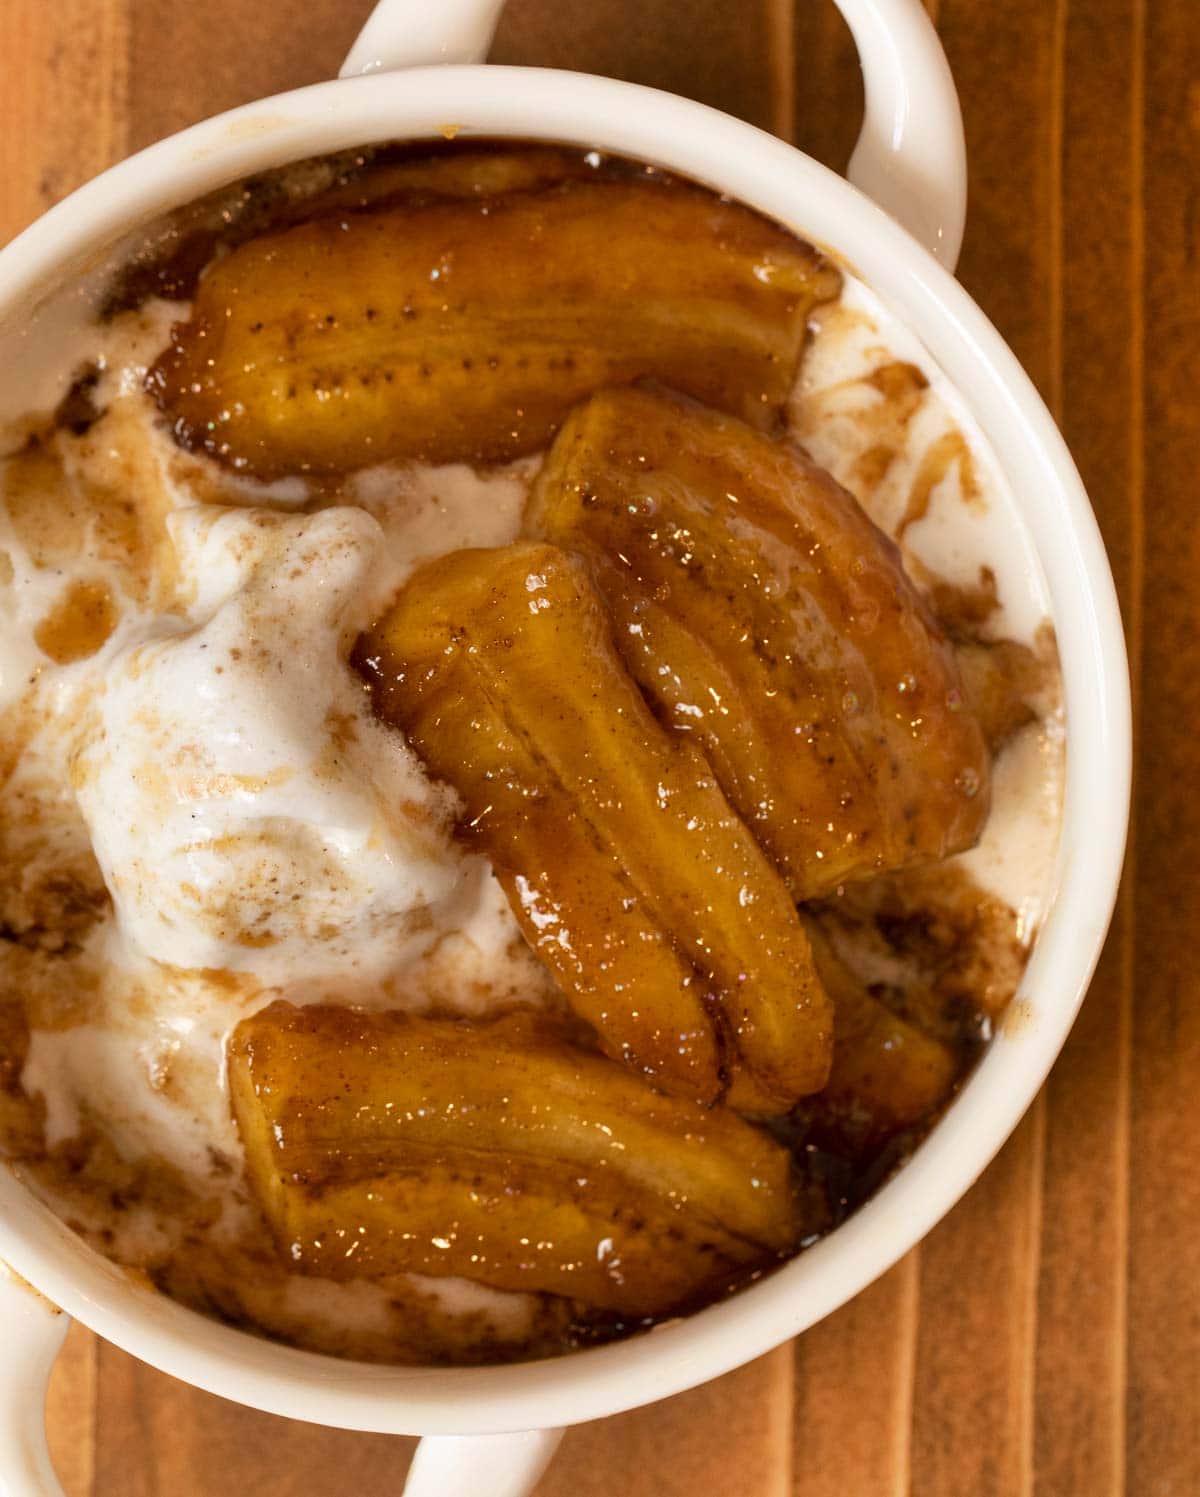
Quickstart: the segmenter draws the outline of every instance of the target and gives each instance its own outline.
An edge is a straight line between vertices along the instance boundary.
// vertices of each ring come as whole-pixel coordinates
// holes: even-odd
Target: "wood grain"
[[[771,129],[776,122],[775,72],[772,66],[771,2],[729,5],[726,0],[686,0],[688,35],[699,44],[679,46],[680,0],[590,0],[585,4],[551,0],[510,0],[502,16],[491,56],[498,62],[567,68],[606,75],[682,93]]]
[[[964,1201],[921,1247],[921,1302],[912,1415],[911,1478],[914,1491],[942,1494],[966,1492],[983,1497],[1027,1497],[1033,1490],[1036,1295],[1042,1206],[1045,1103],[1040,1097],[1000,1157]],[[959,272],[1053,406],[1060,386],[1057,322],[1060,257],[1058,186],[1061,67],[1060,17],[1063,0],[999,0],[991,6],[942,5],[938,24],[962,97],[975,105],[964,117],[972,182],[967,230]]]
[[[1047,1084],[1046,1170],[1038,1322],[1035,1464],[1044,1491],[1109,1496],[1125,1489],[1130,1040],[1133,986],[1133,929],[1130,906],[1134,861],[1131,849],[1127,877],[1102,964],[1061,1061]],[[1088,57],[1087,71],[1063,67],[1062,100],[1060,352],[1059,417],[1097,510],[1124,605],[1131,652],[1138,655],[1140,571],[1141,315],[1140,117],[1141,7],[1133,0],[1071,7],[1064,26],[1064,58]]]
[[[253,1492],[256,1497],[345,1497],[346,1493],[387,1494],[399,1491],[415,1441],[331,1430],[262,1414],[198,1391],[155,1372],[112,1347],[101,1344],[95,1388],[95,1432],[90,1484],[68,1489],[69,1497],[228,1497]]]
[[[702,1390],[570,1433],[538,1496],[709,1497],[1175,1497],[1200,1491],[1200,979],[1197,975],[1199,865],[1200,549],[1194,474],[1200,469],[1200,15],[1196,0],[928,0],[964,98],[972,192],[960,276],[1009,341],[1058,415],[1094,499],[1122,596],[1141,728],[1134,842],[1114,930],[1083,1014],[1037,1106],[975,1189],[916,1253],[801,1341]],[[119,155],[225,106],[331,74],[370,0],[317,0],[282,11],[243,0],[3,0],[0,57],[0,240]],[[849,35],[829,0],[510,0],[493,53],[500,60],[590,69],[686,93],[792,138],[829,165],[845,166],[861,110],[861,84]],[[57,1369],[48,1406],[56,1460],[71,1497],[201,1497],[396,1491],[411,1443],[316,1429],[240,1409],[161,1377],[76,1328]]]
[[[794,1343],[793,1490],[796,1497],[843,1497],[852,1489],[874,1497],[904,1497],[909,1490],[916,1341],[920,1306],[920,1251],[914,1250],[885,1276]]]
[[[682,1396],[623,1416],[572,1430],[535,1497],[611,1497],[616,1494],[652,1494],[656,1497],[694,1497],[698,1494],[736,1494],[740,1497],[788,1497],[791,1492],[791,1357],[786,1347],[744,1368]]]
[[[1195,1153],[1200,1127],[1200,969],[1195,961],[1200,825],[1196,807],[1196,726],[1200,718],[1200,536],[1194,478],[1200,461],[1200,277],[1200,26],[1192,0],[1158,0],[1145,14],[1144,156],[1145,252],[1140,294],[1144,332],[1143,581],[1140,591],[1141,757],[1137,796],[1137,869],[1131,906],[1136,939],[1131,1090],[1130,1169],[1128,1470],[1133,1489],[1171,1493],[1200,1488],[1200,1337],[1195,1234],[1200,1215],[1200,1176]]]
[[[0,240],[6,241],[36,216],[127,152],[128,13],[125,0],[65,0],[53,7],[30,0],[7,0],[0,14],[5,36],[0,48]]]

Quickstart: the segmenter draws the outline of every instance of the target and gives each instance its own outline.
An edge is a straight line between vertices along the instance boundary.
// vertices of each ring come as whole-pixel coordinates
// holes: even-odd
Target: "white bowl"
[[[952,1109],[903,1169],[835,1233],[751,1289],[650,1335],[549,1362],[470,1369],[393,1368],[350,1363],[291,1349],[227,1328],[138,1285],[88,1248],[5,1171],[0,1169],[0,1256],[54,1304],[127,1351],[196,1386],[280,1415],[355,1429],[446,1437],[424,1442],[408,1490],[438,1496],[527,1493],[565,1425],[605,1416],[682,1391],[759,1356],[835,1310],[898,1260],[954,1205],[1011,1133],[1050,1069],[1082,1000],[1108,925],[1122,860],[1129,794],[1130,730],[1127,666],[1113,583],[1090,505],[1058,430],[1016,358],[950,273],[961,234],[964,185],[961,126],[945,60],[918,0],[840,0],[863,54],[869,113],[850,173],[921,236],[927,248],[862,192],[778,139],[693,102],[621,82],[547,70],[451,65],[419,66],[396,76],[381,67],[482,56],[501,0],[384,0],[350,57],[347,77],[241,108],[177,134],[108,171],[52,210],[0,253],[0,362],[21,359],[22,339],[45,341],[54,331],[37,310],[49,293],[103,260],[132,230],[220,185],[300,158],[371,142],[457,133],[579,143],[648,160],[708,184],[788,225],[850,266],[913,333],[962,396],[998,459],[1043,569],[1063,666],[1069,751],[1055,894],[1019,990],[1029,1021],[998,1036]],[[41,1436],[41,1392],[66,1323],[14,1279],[0,1279],[0,1301],[11,1349],[0,1375],[0,1493],[56,1492]]]

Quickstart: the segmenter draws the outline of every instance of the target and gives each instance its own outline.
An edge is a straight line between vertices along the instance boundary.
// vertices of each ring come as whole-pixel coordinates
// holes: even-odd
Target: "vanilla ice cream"
[[[186,620],[163,621],[112,659],[80,729],[83,746],[72,764],[73,783],[125,936],[144,954],[182,968],[248,971],[265,984],[336,982],[360,973],[378,977],[426,950],[435,932],[460,922],[469,873],[448,839],[452,807],[446,792],[431,784],[410,749],[373,720],[365,693],[345,663],[352,641],[371,616],[372,570],[383,541],[379,525],[361,509],[337,507],[309,516],[240,509],[179,511],[169,524],[182,575],[195,579],[197,595]]]

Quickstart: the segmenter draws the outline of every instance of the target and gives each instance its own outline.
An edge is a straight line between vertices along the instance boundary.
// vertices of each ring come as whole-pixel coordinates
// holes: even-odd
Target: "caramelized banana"
[[[252,1186],[282,1251],[300,1271],[341,1279],[413,1272],[464,1277],[502,1289],[545,1291],[640,1317],[669,1313],[751,1268],[764,1266],[797,1247],[803,1226],[786,1150],[728,1111],[663,1096],[605,1059],[570,1047],[540,1019],[518,1014],[476,1023],[276,1003],[238,1026],[230,1045],[229,1083]]]
[[[956,644],[956,659],[963,682],[966,698],[977,718],[993,753],[998,751],[1014,733],[1038,718],[1037,699],[1045,690],[1049,671],[1047,662],[1024,644],[1013,640],[968,640]]]
[[[208,267],[186,320],[148,378],[179,438],[259,476],[348,470],[389,459],[490,462],[506,460],[541,448],[573,404],[601,386],[652,376],[761,426],[774,422],[792,385],[812,305],[837,294],[839,275],[809,247],[757,214],[685,183],[648,176],[637,180],[571,178],[540,190],[503,192],[475,199],[446,197],[325,217],[249,240]],[[492,184],[518,179],[500,170]]]
[[[765,438],[738,420],[661,393],[631,389],[603,392],[570,416],[542,469],[527,515],[526,532],[584,555],[614,615],[618,648],[664,720],[704,748],[725,791],[779,867],[798,901],[820,896],[848,880],[946,856],[975,842],[989,810],[989,759],[979,726],[967,705],[952,653],[902,568],[896,549],[846,492],[793,445]]]
[[[813,911],[830,943],[848,958],[888,975],[889,1002],[918,1028],[953,1045],[977,1047],[986,1039],[1015,995],[1028,958],[1027,917],[978,883],[960,862],[951,862],[908,870],[874,881],[850,885]]]
[[[333,188],[322,191],[316,199],[300,198],[286,220],[261,226],[275,228],[313,218],[315,208],[322,217],[367,209],[421,203],[440,198],[489,198],[512,192],[543,190],[570,179],[596,179],[604,174],[607,163],[599,167],[589,164],[586,153],[562,147],[526,145],[514,150],[458,143],[448,150],[410,152],[406,147],[393,156],[387,146],[361,170],[351,170]]]
[[[927,1035],[876,999],[841,962],[820,930],[810,922],[809,932],[820,975],[835,1007],[835,1039],[831,1074],[825,1090],[804,1107],[816,1131],[825,1139],[859,1154],[877,1148],[889,1138],[931,1116],[949,1096],[957,1077],[959,1063],[950,1047]]]
[[[464,835],[487,852],[528,941],[570,997],[573,1008],[595,1028],[605,1050],[668,1089],[713,1102],[720,1092],[719,1044],[704,1004],[709,995],[697,973],[650,915],[627,874],[589,825],[568,793],[508,725],[503,708],[467,684],[461,694],[450,686],[422,705],[423,715],[436,715],[429,728],[414,727],[414,739],[434,772],[456,783],[469,803]],[[478,798],[466,795],[466,775],[479,790]]]
[[[609,619],[581,563],[550,546],[527,545],[452,553],[415,573],[390,612],[359,646],[359,660],[375,682],[377,709],[405,732],[434,774],[451,782],[465,804],[464,829],[493,858],[521,924],[611,1055],[627,1056],[665,1084],[711,1098],[719,1086],[711,1009],[764,1099],[764,1110],[780,1111],[825,1083],[831,1047],[829,1004],[815,976],[808,939],[785,889],[692,745],[669,736],[650,713],[614,650]]]

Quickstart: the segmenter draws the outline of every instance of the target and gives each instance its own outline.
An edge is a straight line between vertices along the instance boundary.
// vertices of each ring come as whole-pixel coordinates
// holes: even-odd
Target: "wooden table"
[[[895,1497],[1019,1497],[1185,1496],[1200,1492],[1200,1002],[1199,931],[1200,531],[1200,4],[1195,0],[930,0],[964,100],[971,173],[970,217],[960,276],[1018,353],[1063,425],[1100,516],[1123,599],[1141,721],[1135,845],[1107,954],[1066,1052],[1030,1115],[975,1189],[922,1246],[853,1303],[797,1342],[702,1390],[569,1434],[539,1497]],[[111,161],[198,118],[260,95],[332,75],[370,0],[306,0],[276,7],[249,0],[0,0],[0,241]],[[849,37],[826,0],[512,0],[493,54],[499,59],[576,67],[648,82],[700,98],[786,135],[833,166],[846,161],[862,99]],[[76,1328],[56,1373],[49,1407],[57,1459],[71,1497],[323,1497],[396,1492],[410,1442],[327,1431],[250,1412],[170,1381]]]

